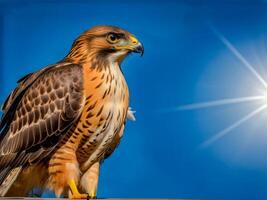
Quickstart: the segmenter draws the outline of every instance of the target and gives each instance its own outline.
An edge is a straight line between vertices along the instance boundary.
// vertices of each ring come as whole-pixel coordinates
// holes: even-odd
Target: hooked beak
[[[130,39],[132,46],[132,52],[139,53],[141,54],[142,57],[144,53],[144,48],[142,44],[142,43],[139,42],[136,37],[135,37],[131,35],[130,38]]]
[[[142,44],[142,43],[139,42],[135,37],[131,35],[129,38],[129,40],[126,45],[120,46],[115,47],[115,48],[120,50],[121,49],[126,49],[132,52],[136,53],[140,53],[142,57],[144,53],[144,48]]]
[[[144,53],[144,48],[142,44],[142,43],[139,42],[135,47],[134,46],[132,52],[139,53],[140,53],[142,57]]]

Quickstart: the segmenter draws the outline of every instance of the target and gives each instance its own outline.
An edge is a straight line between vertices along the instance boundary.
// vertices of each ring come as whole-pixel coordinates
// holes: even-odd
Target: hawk
[[[46,67],[36,72],[27,75],[18,81],[16,89],[9,95],[2,108],[3,114],[0,126],[0,196],[25,196],[36,187],[42,190],[47,189],[54,191],[57,197],[64,195],[74,199],[87,198],[89,194],[92,199],[96,196],[100,166],[103,160],[110,156],[119,143],[123,133],[127,117],[134,118],[133,113],[129,108],[129,93],[126,81],[121,70],[120,64],[129,53],[134,52],[143,54],[144,50],[143,45],[130,33],[117,27],[109,26],[96,26],[86,31],[75,40],[70,51],[64,59],[55,64]]]

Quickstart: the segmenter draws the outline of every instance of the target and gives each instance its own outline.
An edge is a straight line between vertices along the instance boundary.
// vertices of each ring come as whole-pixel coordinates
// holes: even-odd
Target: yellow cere
[[[133,44],[137,44],[138,42],[138,41],[134,36],[130,36],[130,39]]]

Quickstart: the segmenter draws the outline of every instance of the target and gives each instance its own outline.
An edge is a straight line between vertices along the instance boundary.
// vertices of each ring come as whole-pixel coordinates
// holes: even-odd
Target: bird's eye
[[[114,43],[118,42],[119,38],[118,35],[117,35],[113,33],[109,33],[107,36],[107,38],[108,42],[113,43]]]

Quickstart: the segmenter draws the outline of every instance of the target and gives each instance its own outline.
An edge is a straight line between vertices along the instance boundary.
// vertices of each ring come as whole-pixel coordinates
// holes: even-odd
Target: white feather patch
[[[135,115],[133,115],[137,112],[135,111],[133,111],[131,107],[129,107],[127,113],[127,119],[134,121],[136,121]]]

